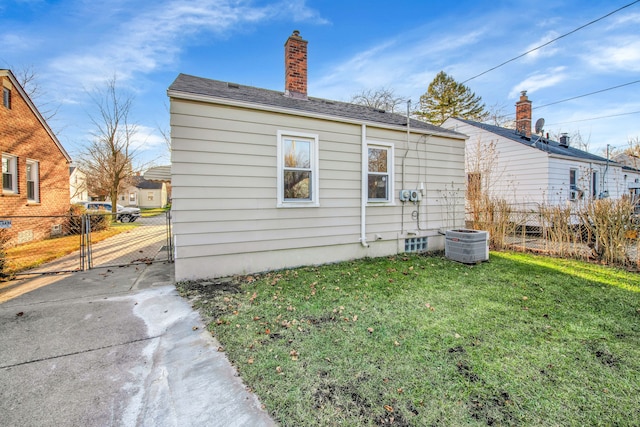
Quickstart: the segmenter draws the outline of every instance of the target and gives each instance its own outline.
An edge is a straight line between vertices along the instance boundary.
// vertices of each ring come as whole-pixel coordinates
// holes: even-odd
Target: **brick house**
[[[45,238],[60,231],[62,219],[42,217],[61,216],[69,213],[69,169],[70,157],[18,81],[10,70],[0,69],[0,87],[2,91],[2,105],[0,105],[0,150],[2,158],[2,192],[0,196],[0,219],[5,220],[3,226],[9,236],[11,245]],[[27,219],[17,217],[33,217]]]

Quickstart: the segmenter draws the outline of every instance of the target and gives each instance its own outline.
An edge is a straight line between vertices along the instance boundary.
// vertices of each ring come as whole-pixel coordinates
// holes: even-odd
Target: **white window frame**
[[[148,191],[147,194],[147,201],[154,201],[154,192],[152,191]]]
[[[25,194],[27,197],[28,202],[35,203],[40,203],[39,183],[39,162],[31,159],[26,159],[25,176],[26,188]],[[33,192],[33,197],[29,198],[29,182],[33,182],[34,189]],[[31,174],[33,175],[29,181],[29,167],[31,167]]]
[[[394,170],[394,144],[386,142],[368,140],[366,146],[366,164],[362,165],[366,170],[364,186],[367,190],[367,205],[395,205]],[[388,175],[388,190],[386,199],[373,199],[369,198],[369,174],[382,175]],[[383,173],[369,172],[368,165],[368,154],[370,148],[381,149],[387,150],[387,172]]]
[[[12,155],[2,153],[2,162],[4,166],[5,160],[8,161],[8,172],[12,177],[12,184],[10,190],[9,188],[5,189],[4,186],[4,170],[3,173],[3,193],[10,194],[17,194],[18,192],[17,161],[17,157]]]
[[[320,178],[319,171],[319,138],[317,134],[305,133],[293,131],[277,130],[277,137],[277,207],[282,208],[305,207],[320,207],[319,182]],[[297,200],[285,199],[284,194],[284,174],[285,170],[284,157],[284,141],[288,139],[297,139],[307,141],[311,143],[310,155],[311,155],[310,163],[311,181],[311,198],[308,200]]]

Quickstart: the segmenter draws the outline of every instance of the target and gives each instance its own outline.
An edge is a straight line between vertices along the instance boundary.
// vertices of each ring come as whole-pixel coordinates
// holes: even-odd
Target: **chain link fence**
[[[111,213],[53,216],[12,216],[0,217],[0,275],[7,276],[26,274],[44,274],[79,271],[93,268],[146,263],[157,261],[173,261],[173,251],[171,235],[171,212],[167,211],[153,216],[143,216],[132,221],[128,217],[126,222]]]

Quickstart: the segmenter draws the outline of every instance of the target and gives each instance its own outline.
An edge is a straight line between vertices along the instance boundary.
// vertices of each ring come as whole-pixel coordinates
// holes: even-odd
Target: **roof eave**
[[[31,100],[27,93],[24,90],[11,71],[12,70],[0,70],[0,75],[8,77],[14,87],[17,88],[20,94],[42,125],[46,131],[50,136],[63,155],[66,159],[69,164],[72,160],[68,152],[64,148],[56,136]]]
[[[406,126],[397,126],[373,121],[354,119],[342,116],[324,114],[307,111],[269,105],[236,100],[228,98],[218,97],[174,90],[169,89],[166,94],[171,98],[193,101],[204,102],[238,107],[255,109],[265,111],[319,119],[359,125],[363,124],[380,128],[406,132]],[[441,132],[430,130],[411,127],[410,132],[445,137],[464,141],[470,138],[466,135],[460,134],[456,135],[448,132]]]

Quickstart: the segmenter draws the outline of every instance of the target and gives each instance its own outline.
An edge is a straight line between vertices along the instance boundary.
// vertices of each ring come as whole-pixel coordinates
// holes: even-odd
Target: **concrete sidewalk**
[[[0,289],[0,297],[10,291],[11,297],[0,304],[0,426],[270,426],[275,424],[262,409],[256,397],[248,392],[224,354],[217,351],[219,345],[206,329],[199,316],[177,292],[173,284],[173,264],[158,262],[153,264],[94,270],[64,275],[39,277],[23,280]]]

